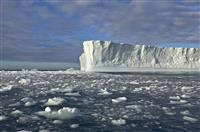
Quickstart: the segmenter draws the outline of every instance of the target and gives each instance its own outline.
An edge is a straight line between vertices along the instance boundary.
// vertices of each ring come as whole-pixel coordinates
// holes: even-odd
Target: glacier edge
[[[89,41],[83,41],[83,52],[79,59],[80,61],[81,71],[92,72],[146,72],[150,71],[151,72],[157,71],[166,72],[171,71],[169,72],[184,71],[200,71],[200,48],[163,48],[154,46],[144,45],[138,45],[120,44],[114,43],[110,41],[91,40]]]

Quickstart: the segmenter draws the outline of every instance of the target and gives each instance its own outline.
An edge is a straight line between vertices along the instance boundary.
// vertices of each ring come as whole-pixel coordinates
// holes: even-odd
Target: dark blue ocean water
[[[125,132],[129,131],[146,132],[198,132],[200,129],[200,81],[199,74],[147,74],[143,73],[121,74],[95,73],[86,74],[86,73],[59,71],[11,71],[13,72],[3,71],[0,74],[1,79],[0,84],[0,131],[10,132],[26,130],[35,132],[37,131],[64,132],[68,131],[77,132],[110,132],[114,131]],[[64,107],[75,108],[80,112],[72,118],[62,119],[58,116],[52,118],[48,116],[39,115],[38,111],[44,111],[47,106],[54,112],[58,114],[58,110]],[[45,105],[48,100],[55,97],[63,100],[62,103],[52,106]]]

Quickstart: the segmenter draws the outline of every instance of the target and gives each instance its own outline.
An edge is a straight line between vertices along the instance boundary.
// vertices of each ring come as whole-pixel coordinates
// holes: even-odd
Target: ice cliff
[[[90,40],[92,41],[84,41],[83,46],[83,52],[79,59],[80,59],[81,71],[98,72],[122,72],[143,71],[200,71],[200,48],[165,48],[153,46],[143,45],[137,45],[119,44],[108,41]]]

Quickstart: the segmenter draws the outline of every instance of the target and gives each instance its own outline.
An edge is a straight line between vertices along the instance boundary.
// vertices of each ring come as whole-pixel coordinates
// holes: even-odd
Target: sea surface
[[[27,131],[38,132],[65,132],[69,131],[76,132],[135,132],[199,132],[200,128],[200,74],[179,74],[137,73],[125,74],[95,73],[85,73],[71,70],[63,71],[50,71],[24,70],[22,71],[0,71],[0,131],[3,132]]]
[[[32,70],[30,69],[46,70],[64,70],[69,68],[80,69],[80,67],[79,63],[74,63],[58,62],[39,62],[23,61],[4,61],[0,60],[0,70],[13,70],[11,71],[16,70],[27,69]]]

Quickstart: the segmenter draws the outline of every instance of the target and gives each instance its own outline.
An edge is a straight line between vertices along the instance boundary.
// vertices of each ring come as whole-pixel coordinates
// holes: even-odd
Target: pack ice
[[[143,71],[196,71],[200,71],[200,48],[171,48],[173,47],[166,48],[147,45],[138,45],[120,44],[114,43],[110,41],[91,40],[89,41],[83,41],[83,52],[79,59],[80,59],[81,70],[89,72],[120,72]]]

